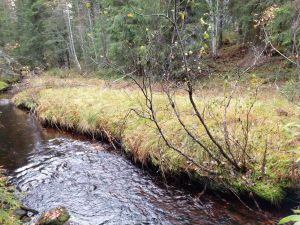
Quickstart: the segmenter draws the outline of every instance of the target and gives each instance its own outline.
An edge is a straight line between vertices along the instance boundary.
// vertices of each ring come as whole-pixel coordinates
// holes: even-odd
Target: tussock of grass
[[[14,103],[18,106],[22,106],[35,111],[41,121],[58,125],[84,133],[95,135],[105,134],[121,141],[125,150],[129,152],[140,162],[150,162],[159,167],[165,172],[174,174],[183,172],[192,174],[196,178],[207,176],[199,171],[179,155],[168,148],[160,137],[152,122],[138,116],[134,112],[129,113],[131,109],[143,110],[144,101],[140,92],[136,90],[124,90],[108,88],[103,82],[93,80],[44,78],[42,77],[32,81],[32,88],[25,91],[15,96]],[[285,196],[284,189],[292,186],[299,173],[295,169],[295,154],[289,150],[300,149],[300,141],[291,130],[286,128],[286,124],[293,123],[300,124],[300,109],[282,98],[273,96],[258,101],[250,118],[252,130],[249,140],[252,146],[250,154],[254,162],[250,173],[242,175],[225,172],[214,182],[219,182],[218,186],[223,187],[229,185],[238,193],[252,192],[258,196],[273,203],[279,203]],[[186,134],[179,124],[171,110],[166,104],[167,98],[158,92],[154,97],[157,112],[157,116],[164,131],[173,144],[181,148],[183,152],[197,159],[199,163],[216,171],[220,170]],[[209,96],[209,98],[196,98],[197,103],[201,109],[208,106],[216,119],[206,114],[207,122],[218,139],[222,139],[222,122],[222,110],[220,106],[221,98]],[[176,101],[186,124],[191,129],[209,146],[213,147],[208,138],[204,135],[204,130],[193,116],[191,107],[185,95],[177,95]],[[234,102],[228,113],[228,122],[230,131],[234,133],[237,138],[241,138],[239,123],[239,118],[244,115],[249,100],[247,96],[240,96]],[[260,171],[266,146],[266,139],[268,140],[267,163],[264,174]]]

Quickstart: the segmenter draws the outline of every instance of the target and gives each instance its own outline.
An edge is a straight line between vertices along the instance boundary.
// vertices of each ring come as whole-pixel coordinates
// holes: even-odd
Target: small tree
[[[200,108],[196,99],[194,85],[195,76],[191,66],[196,62],[189,60],[189,53],[186,47],[183,32],[180,28],[184,26],[179,8],[179,4],[176,0],[172,1],[172,15],[166,13],[150,14],[143,14],[135,12],[137,16],[145,17],[160,18],[170,23],[173,27],[172,37],[169,41],[168,46],[168,56],[164,64],[158,64],[160,44],[160,33],[149,37],[149,43],[151,43],[144,55],[144,75],[141,82],[133,79],[144,95],[146,111],[138,111],[134,110],[137,114],[152,121],[165,144],[199,169],[204,175],[212,177],[217,177],[221,174],[217,171],[221,168],[229,173],[229,171],[240,174],[246,173],[252,166],[252,148],[249,137],[251,131],[250,116],[256,100],[258,92],[259,82],[253,81],[252,97],[244,110],[238,109],[244,113],[244,119],[240,118],[240,123],[235,128],[240,130],[240,135],[236,136],[228,126],[228,111],[232,104],[234,96],[238,88],[239,82],[235,81],[230,92],[230,87],[225,86],[225,98],[215,103],[209,103],[204,109]],[[218,165],[215,169],[206,167],[196,159],[190,156],[184,149],[186,147],[179,147],[166,135],[167,131],[165,130],[160,122],[153,92],[153,80],[159,81],[164,92],[168,100],[168,104],[179,124],[187,137],[198,146],[199,154],[204,155]],[[198,130],[194,130],[190,123],[182,118],[182,109],[179,108],[176,102],[176,89],[183,89],[188,96],[189,106],[192,111],[191,119],[195,124],[199,124],[201,131],[201,136]],[[182,74],[184,82],[177,82],[172,79],[172,74],[178,63],[175,59],[177,57],[181,59]],[[217,123],[223,125],[216,130],[210,126],[207,118],[208,116]],[[223,111],[223,115],[216,115],[209,107],[219,107]],[[262,167],[265,168],[265,159]],[[158,74],[163,74],[161,78]]]

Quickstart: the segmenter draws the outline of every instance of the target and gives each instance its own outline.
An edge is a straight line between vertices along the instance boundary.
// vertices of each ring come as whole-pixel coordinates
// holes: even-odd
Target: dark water
[[[265,224],[266,219],[262,218],[247,210],[237,202],[230,204],[215,197],[205,196],[200,200],[188,193],[177,188],[163,186],[157,179],[135,166],[129,161],[119,154],[107,151],[109,146],[99,143],[94,143],[79,137],[75,137],[56,131],[41,128],[32,116],[15,108],[6,100],[0,100],[0,162],[9,172],[12,183],[25,193],[22,198],[23,203],[27,206],[42,211],[58,206],[66,206],[71,212],[71,224],[78,225],[119,224],[221,224]]]

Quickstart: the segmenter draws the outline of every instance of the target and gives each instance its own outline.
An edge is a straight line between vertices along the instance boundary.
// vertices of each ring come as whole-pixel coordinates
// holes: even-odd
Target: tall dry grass
[[[200,179],[208,176],[193,166],[178,154],[166,146],[152,122],[139,116],[133,110],[145,113],[144,100],[139,90],[127,89],[116,89],[99,80],[78,78],[74,79],[69,78],[65,79],[42,77],[31,81],[31,88],[20,93],[14,97],[14,104],[33,110],[41,121],[48,124],[57,125],[79,132],[94,135],[105,135],[110,139],[121,141],[123,148],[133,155],[135,159],[143,163],[150,163],[159,167],[163,172],[175,175],[184,172]],[[293,150],[300,150],[300,140],[296,134],[300,120],[300,109],[283,98],[273,94],[269,96],[264,93],[263,98],[258,98],[249,119],[251,130],[248,138],[249,169],[246,174],[238,174],[228,170],[223,170],[188,136],[179,123],[167,102],[167,98],[161,93],[155,93],[154,98],[155,106],[160,125],[171,142],[186,154],[194,158],[202,165],[218,173],[217,177],[212,178],[212,188],[226,189],[227,185],[236,193],[251,192],[260,197],[273,203],[279,203],[285,196],[285,189],[293,186],[298,176],[297,156]],[[222,98],[218,96],[206,95],[202,92],[195,98],[199,108],[203,109],[203,113],[207,123],[218,140],[223,144],[223,113]],[[233,137],[242,142],[244,137],[241,127],[241,123],[245,118],[248,107],[252,100],[251,96],[240,93],[234,99],[228,111],[228,128]],[[180,112],[185,123],[207,146],[214,148],[200,123],[196,120],[187,97],[180,92],[175,98]],[[236,148],[236,156],[241,153]]]

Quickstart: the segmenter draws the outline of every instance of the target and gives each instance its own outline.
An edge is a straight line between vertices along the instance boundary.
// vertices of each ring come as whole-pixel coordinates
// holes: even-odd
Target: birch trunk
[[[72,29],[70,15],[70,11],[67,0],[65,3],[66,9],[65,8],[66,20],[67,20],[66,22],[68,31],[69,41],[70,53],[71,53],[74,60],[75,65],[77,69],[81,72],[82,69],[77,56],[75,47],[74,42],[73,34]]]
[[[83,35],[85,31],[84,28],[84,26],[82,22],[82,17],[80,13],[80,8],[79,3],[80,2],[76,1],[76,12],[79,18],[78,22],[77,31],[78,31],[80,47],[82,51],[84,63],[84,68],[87,68],[88,64],[88,59],[87,54],[88,56],[85,46],[84,35]]]
[[[98,56],[95,44],[94,34],[93,23],[91,16],[91,9],[87,9],[88,13],[88,17],[89,23],[90,28],[89,28],[91,36],[90,36],[93,48],[94,53],[95,61],[98,66],[99,63]]]
[[[206,0],[207,5],[208,5],[210,17],[210,24],[211,32],[210,30],[211,36],[211,43],[212,57],[215,58],[217,57],[218,53],[217,39],[218,35],[219,14],[219,0],[215,0],[215,4],[214,5],[214,0]]]

